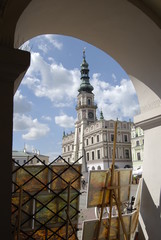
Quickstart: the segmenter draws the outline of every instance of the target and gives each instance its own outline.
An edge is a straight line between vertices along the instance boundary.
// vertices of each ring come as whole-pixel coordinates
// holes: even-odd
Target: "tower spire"
[[[90,84],[89,79],[90,79],[89,76],[89,70],[88,66],[89,66],[87,62],[86,63],[85,49],[84,47],[83,52],[83,61],[81,65],[81,71],[80,69],[81,75],[81,81],[82,81],[80,85],[80,89],[79,87],[78,92],[81,93],[83,91],[90,93],[92,93],[93,89],[94,89],[92,85]]]
[[[101,108],[100,116],[100,120],[103,120],[104,118],[103,113]]]

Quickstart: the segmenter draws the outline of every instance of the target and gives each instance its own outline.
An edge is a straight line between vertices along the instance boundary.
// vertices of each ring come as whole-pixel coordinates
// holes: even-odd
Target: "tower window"
[[[91,106],[91,100],[89,99],[87,101],[89,106],[90,104]]]

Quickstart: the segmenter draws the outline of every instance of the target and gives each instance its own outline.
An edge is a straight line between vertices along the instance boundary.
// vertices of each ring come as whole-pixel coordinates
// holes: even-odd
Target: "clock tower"
[[[96,112],[97,106],[94,102],[94,95],[92,92],[94,88],[93,87],[90,83],[89,80],[89,74],[88,63],[86,62],[85,53],[85,49],[83,52],[83,61],[81,65],[81,71],[80,69],[81,75],[81,81],[82,81],[78,90],[79,93],[77,97],[77,104],[76,108],[77,112],[77,116],[78,122],[85,120],[86,124],[88,125],[88,124],[93,122],[96,121]]]
[[[86,61],[85,50],[83,50],[83,59],[80,72],[81,72],[81,82],[80,86],[78,90],[79,93],[77,97],[77,104],[76,108],[77,112],[77,120],[75,124],[75,134],[74,145],[73,160],[77,160],[78,158],[82,157],[82,172],[86,172],[87,171],[86,166],[86,156],[84,148],[84,131],[87,126],[91,123],[95,122],[97,120],[96,117],[96,112],[97,106],[94,102],[94,95],[92,91],[94,90],[93,86],[90,84],[89,79],[89,71],[88,64]]]

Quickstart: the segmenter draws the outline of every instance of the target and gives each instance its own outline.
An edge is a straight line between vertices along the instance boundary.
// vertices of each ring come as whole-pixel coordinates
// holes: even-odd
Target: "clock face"
[[[89,118],[93,118],[93,112],[89,112],[88,115]]]

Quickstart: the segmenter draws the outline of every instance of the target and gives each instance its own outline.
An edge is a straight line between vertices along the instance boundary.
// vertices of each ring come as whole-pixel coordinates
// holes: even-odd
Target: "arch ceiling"
[[[9,0],[3,0],[1,4],[2,11],[0,13],[2,18],[6,17],[11,17],[11,13],[14,20],[10,25],[8,23],[8,35],[12,40],[14,27],[15,25],[14,40],[14,45],[16,49],[25,41],[38,35],[49,33],[66,35],[81,39],[92,44],[106,52],[116,60],[125,70],[128,74],[140,80],[157,94],[161,99],[161,92],[159,87],[161,76],[160,65],[161,67],[161,33],[160,29],[161,23],[161,4],[160,0],[105,0],[99,1],[95,0],[91,1],[77,1],[73,0],[67,1],[45,0],[31,0],[23,1],[15,0],[14,3],[18,7],[16,12],[12,12],[13,1]],[[4,33],[4,37],[0,39],[1,43],[7,37]],[[4,30],[1,23],[0,27]]]

